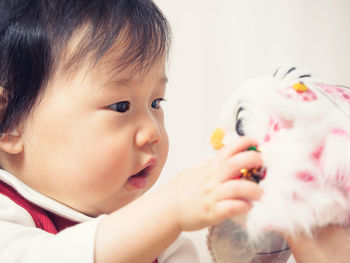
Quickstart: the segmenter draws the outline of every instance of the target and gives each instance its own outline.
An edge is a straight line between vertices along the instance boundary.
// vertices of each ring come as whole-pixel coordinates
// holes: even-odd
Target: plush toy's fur
[[[349,223],[350,215],[350,89],[340,86],[328,85],[323,81],[313,78],[308,71],[290,66],[281,66],[274,72],[273,76],[264,77],[248,81],[236,89],[224,110],[218,125],[224,130],[223,144],[227,143],[239,134],[257,138],[267,170],[266,177],[260,184],[264,191],[262,199],[254,204],[246,219],[247,235],[256,240],[262,233],[272,230],[282,231],[294,235],[302,233],[311,235],[314,228],[332,224],[344,225]]]

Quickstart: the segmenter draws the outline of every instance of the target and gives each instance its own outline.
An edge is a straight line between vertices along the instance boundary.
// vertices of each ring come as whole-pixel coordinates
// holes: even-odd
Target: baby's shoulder
[[[0,193],[0,224],[3,225],[6,223],[10,223],[25,226],[35,227],[35,224],[33,220],[31,215],[22,207],[18,205],[15,201],[11,200],[9,197],[4,195]]]

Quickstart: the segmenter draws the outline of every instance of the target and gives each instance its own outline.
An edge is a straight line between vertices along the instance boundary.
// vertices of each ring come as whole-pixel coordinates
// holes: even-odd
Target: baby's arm
[[[95,234],[100,218],[98,218],[67,228],[56,235],[51,234],[39,228],[36,228],[32,217],[27,211],[6,196],[0,195],[0,231],[1,235],[0,242],[0,262],[13,263],[25,263],[30,262],[41,263],[52,262],[54,263],[59,262],[74,263],[78,262],[89,263],[93,263],[94,253]]]
[[[174,241],[182,231],[198,230],[220,222],[237,214],[247,212],[251,207],[250,201],[260,198],[262,191],[257,184],[246,181],[232,180],[235,176],[239,175],[242,168],[258,168],[263,164],[259,153],[251,151],[243,151],[257,142],[247,138],[241,138],[233,145],[228,146],[219,153],[216,157],[205,162],[176,176],[172,181],[159,190],[139,198],[132,203],[102,219],[97,232],[96,243],[96,263],[115,262],[128,262],[149,263],[162,253],[162,251]]]
[[[288,242],[291,245],[292,251],[297,263],[330,263],[328,262],[337,263],[349,263],[350,247],[350,229],[337,226],[328,226],[321,229],[314,234],[313,238],[305,237],[289,238]]]

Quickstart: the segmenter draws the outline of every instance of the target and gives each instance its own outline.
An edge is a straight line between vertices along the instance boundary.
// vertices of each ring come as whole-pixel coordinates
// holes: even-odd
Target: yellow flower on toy
[[[302,82],[299,82],[293,85],[294,90],[298,92],[298,93],[302,93],[307,91],[308,89],[306,85]]]
[[[211,136],[210,141],[210,142],[212,146],[215,150],[220,150],[224,145],[222,141],[225,136],[225,131],[221,128],[217,128],[213,133]]]

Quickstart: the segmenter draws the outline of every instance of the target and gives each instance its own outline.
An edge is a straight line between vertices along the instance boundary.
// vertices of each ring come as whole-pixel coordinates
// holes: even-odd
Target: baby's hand
[[[312,238],[305,236],[287,237],[288,242],[292,249],[293,254],[295,258],[297,263],[327,263],[331,262],[340,263],[349,263],[350,239],[350,227],[328,226],[314,231]]]
[[[157,191],[143,196],[111,214],[102,218],[97,231],[96,244],[96,262],[150,262],[166,249],[178,236],[183,231],[196,230],[210,226],[238,214],[247,212],[251,206],[250,201],[260,198],[262,191],[257,184],[250,181],[232,179],[240,175],[241,168],[249,169],[262,167],[262,160],[259,153],[254,151],[245,151],[249,146],[256,145],[256,141],[246,138],[241,138],[235,144],[223,148],[216,157],[178,175],[170,182]]]
[[[256,145],[256,141],[248,138],[240,138],[234,144],[227,146],[220,151],[216,157],[206,161],[195,167],[187,170],[178,175],[168,186],[174,197],[174,206],[175,212],[180,228],[184,231],[196,230],[216,224],[228,218],[239,214],[248,212],[251,207],[251,201],[259,199],[262,194],[262,189],[255,183],[244,180],[235,180],[234,178],[240,175],[240,169],[245,168],[249,169],[258,168],[263,165],[262,159],[259,153],[254,151],[245,151],[249,146]]]

